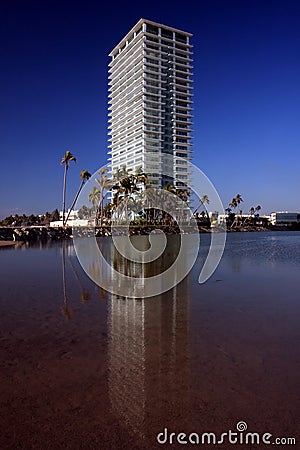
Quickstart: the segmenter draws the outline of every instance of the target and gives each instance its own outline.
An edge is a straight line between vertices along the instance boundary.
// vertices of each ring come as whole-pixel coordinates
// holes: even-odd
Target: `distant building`
[[[272,212],[270,216],[270,221],[272,225],[288,226],[293,224],[300,223],[300,213],[292,212]]]
[[[212,227],[221,225],[226,224],[226,220],[228,216],[225,214],[220,214],[217,212],[209,212],[208,215],[210,220],[211,226]]]
[[[192,47],[190,42],[191,34],[171,27],[147,20],[141,19],[137,23],[111,52],[109,92],[110,152],[110,168],[113,173],[124,166],[128,169],[135,171],[139,168],[148,175],[148,182],[155,187],[161,188],[172,183],[177,189],[189,187],[191,177],[189,163],[191,156],[191,126],[192,68],[191,61]]]
[[[77,227],[84,226],[82,227],[88,226],[89,222],[88,220],[84,219],[79,219],[78,216],[78,210],[72,210],[70,213],[66,226],[71,227]],[[50,227],[54,227],[55,228],[64,226],[63,225],[63,213],[61,210],[59,214],[60,216],[60,220],[50,222]],[[69,213],[69,209],[65,214],[65,219]]]
[[[69,213],[69,217],[68,220],[73,220],[78,219],[78,210],[74,210],[70,211],[69,208],[65,213],[65,219]],[[60,219],[62,222],[63,218],[63,211],[60,211],[59,214]]]

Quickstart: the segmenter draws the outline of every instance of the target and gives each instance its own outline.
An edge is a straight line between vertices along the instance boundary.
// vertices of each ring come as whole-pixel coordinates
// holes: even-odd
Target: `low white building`
[[[291,225],[296,223],[300,223],[300,213],[293,212],[289,212],[285,211],[287,212],[272,212],[270,216],[270,221],[272,225],[280,225],[284,226]]]
[[[69,214],[69,209],[65,214],[65,218],[69,215],[66,225],[66,226],[71,227],[84,227],[88,226],[89,222],[89,220],[85,219],[79,219],[78,216],[78,210],[72,210]],[[59,214],[60,216],[60,220],[50,222],[50,227],[58,228],[63,226],[63,213],[61,210]]]
[[[69,218],[66,224],[67,227],[85,227],[89,225],[89,220],[85,219],[77,219],[71,220]],[[58,228],[59,227],[63,227],[63,221],[61,220],[57,221],[50,222],[50,227]]]

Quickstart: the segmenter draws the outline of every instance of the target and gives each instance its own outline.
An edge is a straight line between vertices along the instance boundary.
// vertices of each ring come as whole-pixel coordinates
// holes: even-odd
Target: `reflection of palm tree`
[[[64,169],[63,189],[63,208],[62,206],[63,212],[63,226],[65,226],[65,213],[66,193],[66,188],[67,174],[67,170],[68,172],[70,162],[72,161],[76,162],[76,158],[70,151],[66,151],[65,155],[64,156],[61,160],[61,164],[65,166]]]
[[[107,300],[107,291],[101,287],[99,287],[99,296],[102,301]]]
[[[62,249],[62,271],[63,291],[63,297],[64,303],[61,309],[61,311],[64,316],[67,320],[71,319],[74,313],[72,309],[69,307],[68,302],[67,294],[66,279],[65,257],[65,242],[63,242]]]
[[[76,279],[80,289],[80,293],[81,302],[84,303],[85,303],[90,300],[90,293],[86,290],[84,288],[80,279],[77,271],[72,261],[71,257],[68,258],[68,259],[73,272],[74,276]]]
[[[77,192],[70,208],[65,221],[67,223],[69,216],[75,205],[79,195],[81,191],[83,186],[87,180],[91,177],[91,174],[86,170],[82,170],[80,174],[81,182]]]

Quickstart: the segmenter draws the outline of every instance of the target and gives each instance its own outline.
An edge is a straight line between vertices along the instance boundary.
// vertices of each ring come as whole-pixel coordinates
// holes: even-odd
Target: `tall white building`
[[[162,187],[170,183],[179,188],[189,185],[190,179],[189,161],[191,156],[191,127],[192,67],[190,33],[140,18],[138,22],[110,53],[111,61],[109,65],[109,97],[110,147],[109,156],[112,173],[123,166],[135,170],[140,167],[149,175],[149,184]]]

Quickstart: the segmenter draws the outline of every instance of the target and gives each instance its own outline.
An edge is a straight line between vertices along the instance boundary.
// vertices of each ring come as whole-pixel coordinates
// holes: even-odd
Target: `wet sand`
[[[0,247],[9,246],[15,245],[17,243],[14,241],[4,241],[0,240]]]

